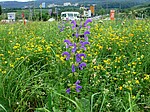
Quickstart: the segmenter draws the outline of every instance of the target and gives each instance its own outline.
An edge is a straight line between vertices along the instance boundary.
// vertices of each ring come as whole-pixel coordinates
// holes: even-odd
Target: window
[[[68,14],[68,17],[73,17],[73,14],[69,13],[71,14]]]
[[[78,15],[79,14],[74,14],[74,17],[77,17]]]
[[[62,14],[62,17],[66,17],[66,14]]]

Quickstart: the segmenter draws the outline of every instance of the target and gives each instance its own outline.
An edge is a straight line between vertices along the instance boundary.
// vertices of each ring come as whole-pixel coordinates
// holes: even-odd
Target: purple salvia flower
[[[72,29],[75,29],[77,25],[75,20],[74,20],[70,23],[73,24]]]
[[[78,63],[82,60],[80,56],[78,55],[80,54],[76,54],[76,62]]]
[[[76,65],[72,64],[72,73],[76,72],[75,71],[75,66]]]
[[[66,91],[67,94],[68,92],[68,95],[71,91],[71,89],[69,87]]]
[[[76,92],[80,92],[79,88],[80,89],[83,87],[79,85],[76,85]]]
[[[79,69],[82,70],[83,70],[83,67],[86,67],[86,63],[82,62],[79,66]]]
[[[82,28],[82,22],[80,22],[79,30],[80,29]]]
[[[88,37],[86,35],[91,33],[89,31],[85,31],[84,34],[84,38],[87,42],[88,41]]]
[[[72,42],[71,44],[70,40],[64,40],[64,41],[66,44],[66,48],[70,48],[68,47],[72,46]]]
[[[80,80],[77,80],[75,84],[80,84]]]
[[[85,31],[84,34],[85,35],[90,34],[90,32],[89,31]]]
[[[76,61],[77,63],[81,62],[82,58],[80,57],[84,56],[85,59],[86,55],[83,53],[79,54],[76,54]]]
[[[91,20],[90,18],[86,20],[84,24],[84,27],[86,27],[86,25],[90,22],[92,22],[92,18]]]
[[[88,42],[81,42],[83,41],[80,42],[81,46],[80,48],[82,49],[82,47],[85,51],[86,49],[85,45],[90,43]]]
[[[66,55],[67,56],[66,59],[67,60],[71,59],[70,58],[70,54],[69,53],[65,51],[66,52],[63,52],[62,56]]]
[[[72,36],[76,36],[77,39],[80,35],[77,33],[73,34],[72,35]]]
[[[75,53],[77,49],[76,44],[75,42],[72,46],[74,47],[72,50],[73,53]]]
[[[79,85],[80,83],[80,81],[78,79],[75,84],[76,88],[76,92],[80,92],[79,88],[80,89],[83,87]]]
[[[84,56],[85,59],[86,55],[83,53],[79,54],[80,57]]]
[[[77,39],[79,36],[79,34],[77,33],[75,35]]]
[[[87,30],[90,31],[90,26],[86,26]]]

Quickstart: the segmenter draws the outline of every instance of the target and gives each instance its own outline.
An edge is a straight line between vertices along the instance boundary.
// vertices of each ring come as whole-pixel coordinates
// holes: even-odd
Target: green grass
[[[74,32],[71,28],[71,24],[67,23],[65,24],[65,28],[63,32],[59,32],[58,25],[63,24],[56,22],[52,23],[44,22],[28,22],[25,27],[23,23],[7,24],[1,24],[0,27],[0,90],[0,112],[23,112],[27,111],[29,112],[33,111],[40,112],[110,112],[146,112],[150,111],[150,77],[149,79],[150,71],[150,30],[150,20],[138,20],[140,21],[132,20],[126,20],[122,21],[104,21],[104,23],[94,21],[89,25],[91,26],[89,38],[90,45],[87,45],[87,51],[84,51],[87,57],[82,60],[87,63],[87,67],[81,71],[77,71],[73,75],[71,72],[71,66],[73,58],[66,62],[61,54],[66,51],[65,46],[64,39],[68,39],[73,40],[72,33]],[[81,81],[80,85],[82,86],[81,92],[77,93],[73,89],[69,95],[65,92],[68,87],[74,87],[71,85],[79,79]],[[83,50],[78,51],[83,53]]]

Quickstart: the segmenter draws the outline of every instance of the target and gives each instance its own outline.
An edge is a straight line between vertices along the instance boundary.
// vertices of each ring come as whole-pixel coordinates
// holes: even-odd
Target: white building
[[[80,4],[76,3],[75,2],[74,6],[78,6]]]
[[[7,13],[8,19],[10,21],[15,21],[16,18],[15,17],[16,13],[12,12],[11,13]]]
[[[69,2],[67,2],[62,5],[66,6],[71,6],[71,3]]]
[[[56,7],[55,6],[54,2],[53,4],[50,4],[49,3],[48,8]]]
[[[86,17],[91,17],[91,10],[84,10],[83,14],[85,18]]]
[[[44,1],[42,4],[42,8],[46,8],[46,3]]]

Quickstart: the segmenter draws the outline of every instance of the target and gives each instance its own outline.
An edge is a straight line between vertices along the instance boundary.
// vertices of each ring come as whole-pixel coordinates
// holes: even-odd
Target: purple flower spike
[[[79,85],[76,85],[76,92],[80,92],[79,88],[80,89],[83,87]]]
[[[88,31],[90,28],[90,26],[87,26]]]
[[[93,22],[92,21],[90,18],[86,20],[84,24],[84,27],[86,27],[86,26],[89,22]]]
[[[74,43],[73,46],[74,48],[72,50],[73,53],[75,53],[77,48],[76,47],[76,43]]]
[[[78,55],[80,54],[76,54],[76,62],[78,63],[82,60],[80,56]]]
[[[70,58],[70,54],[67,52],[63,52],[62,56],[66,55],[67,56],[66,59],[67,60],[71,59]]]
[[[76,92],[80,92],[79,88],[80,89],[83,87],[78,84],[80,84],[80,80],[77,80],[75,84],[76,86]]]
[[[79,34],[77,33],[75,35],[77,39],[79,36]]]
[[[91,33],[89,31],[85,31],[84,34],[84,38],[87,42],[88,41],[88,37],[86,35]]]
[[[89,31],[85,31],[84,33],[85,37],[88,33],[89,34],[91,33]]]
[[[71,90],[69,87],[66,91],[66,93],[70,94]]]
[[[83,67],[86,67],[86,63],[82,62],[79,66],[79,69],[82,70],[83,70]]]
[[[70,41],[71,40],[64,40],[64,41],[66,44],[66,48],[70,48],[68,47],[73,45],[72,44]]]
[[[76,65],[72,64],[72,73],[76,72],[75,71],[75,66]]]
[[[80,84],[80,80],[77,80],[75,84]]]
[[[80,57],[84,56],[85,59],[86,55],[83,53],[79,54]]]
[[[72,29],[76,28],[76,24],[77,25],[75,20],[74,20],[70,23],[73,24]]]
[[[88,42],[81,42],[83,41],[80,42],[81,46],[80,48],[86,50],[86,49],[85,45],[90,43]]]
[[[76,61],[77,63],[81,62],[82,58],[80,57],[84,56],[85,59],[86,55],[83,53],[79,54],[76,54]]]

